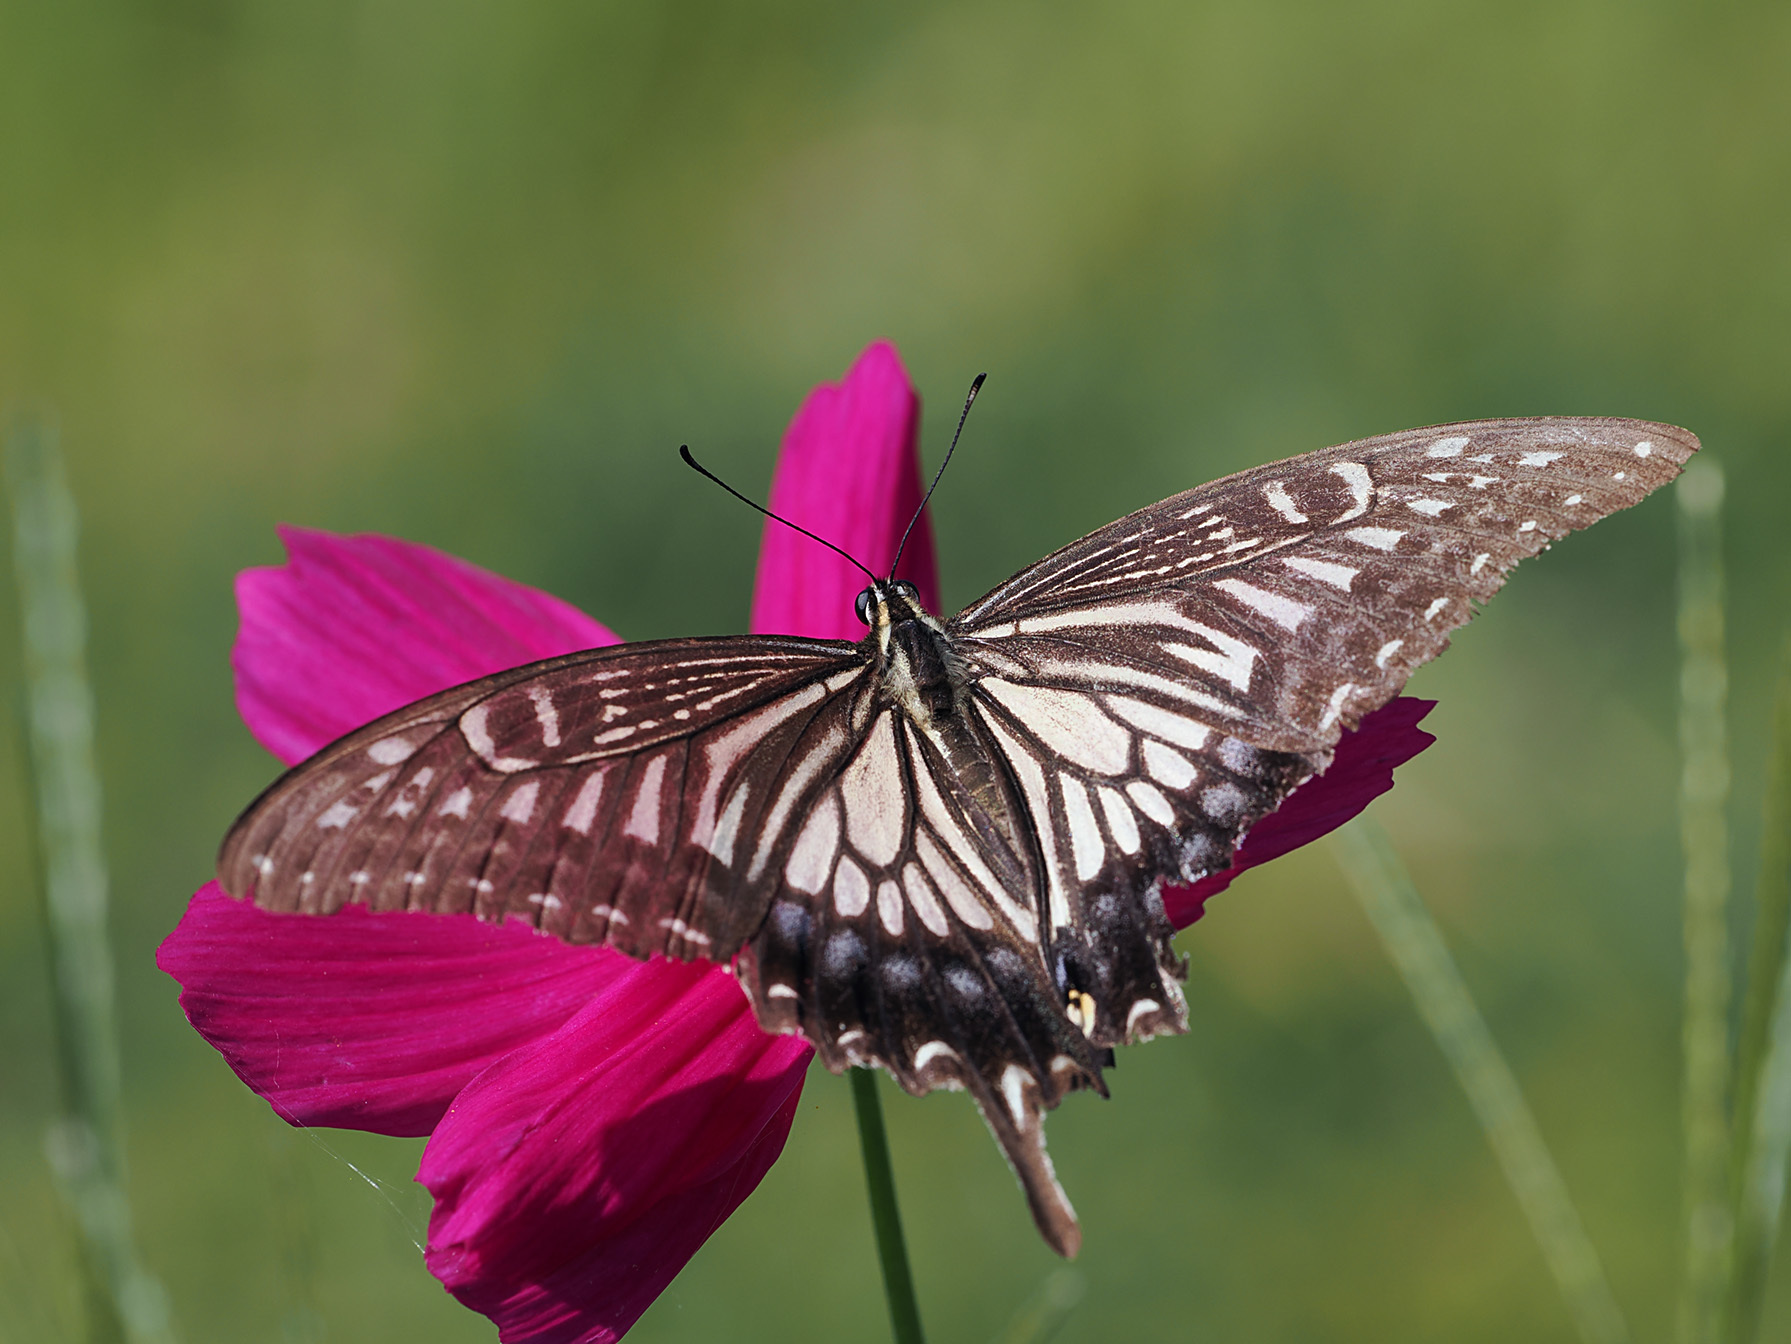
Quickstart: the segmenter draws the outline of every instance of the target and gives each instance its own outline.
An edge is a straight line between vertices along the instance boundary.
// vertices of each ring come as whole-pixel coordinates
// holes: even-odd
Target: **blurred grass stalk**
[[[1758,1337],[1762,1305],[1781,1220],[1791,1139],[1791,638],[1784,643],[1773,715],[1752,943],[1736,1065],[1731,1195],[1735,1212],[1734,1264],[1725,1335],[1736,1344],[1750,1344]]]
[[[1335,832],[1333,842],[1339,862],[1471,1103],[1582,1336],[1590,1344],[1622,1344],[1631,1337],[1599,1260],[1511,1070],[1503,1058],[1435,924],[1385,832],[1374,821],[1361,817]]]
[[[1731,982],[1728,913],[1730,875],[1725,811],[1730,785],[1725,723],[1727,685],[1721,554],[1722,471],[1714,461],[1701,457],[1689,464],[1676,486],[1679,521],[1680,740],[1682,755],[1680,810],[1685,873],[1683,921],[1686,967],[1683,1031],[1683,1077],[1685,1266],[1678,1321],[1679,1344],[1720,1344],[1733,1252],[1728,1094]]]
[[[111,956],[107,933],[107,880],[100,844],[100,793],[93,755],[93,704],[85,667],[85,615],[76,569],[76,513],[52,430],[40,423],[20,423],[6,436],[5,471],[13,508],[15,567],[21,598],[27,729],[31,756],[31,790],[38,816],[40,862],[64,1110],[46,1136],[46,1154],[73,1216],[102,1301],[89,1303],[89,1339],[116,1338],[120,1329],[131,1344],[166,1344],[173,1340],[166,1296],[159,1282],[141,1267],[134,1246],[124,1179],[119,1060]]]

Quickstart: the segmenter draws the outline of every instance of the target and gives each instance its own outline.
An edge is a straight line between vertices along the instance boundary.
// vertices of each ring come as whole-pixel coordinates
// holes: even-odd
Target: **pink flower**
[[[497,1321],[502,1340],[589,1344],[618,1339],[756,1185],[784,1146],[812,1050],[800,1039],[763,1034],[733,978],[709,963],[636,962],[608,950],[563,945],[523,927],[483,925],[472,917],[348,910],[330,918],[268,914],[207,883],[159,951],[158,964],[181,983],[183,1010],[244,1081],[290,1122],[429,1137],[418,1177],[435,1197],[426,1263],[459,1300]],[[414,543],[284,529],[288,565],[243,573],[237,588],[243,623],[233,655],[241,714],[260,742],[292,764],[366,721],[440,689],[527,661],[617,641],[605,627],[560,601]],[[918,501],[917,400],[892,347],[873,344],[839,385],[816,389],[786,433],[771,505],[883,572]],[[1433,740],[1415,726],[1429,704],[1403,699],[1376,713],[1340,745],[1335,764],[1253,832],[1231,871],[1165,893],[1171,918],[1188,924],[1237,871],[1318,837],[1391,785],[1391,769]],[[841,558],[783,527],[766,524],[751,624],[755,631],[853,639],[862,633],[852,608],[864,578]],[[902,572],[937,610],[934,551],[924,517],[905,551]]]

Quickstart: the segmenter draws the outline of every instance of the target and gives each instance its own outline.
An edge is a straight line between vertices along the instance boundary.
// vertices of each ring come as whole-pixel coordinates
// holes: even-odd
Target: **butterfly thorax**
[[[867,642],[883,695],[898,705],[923,730],[954,716],[962,683],[962,670],[955,671],[947,634],[941,622],[922,607],[916,590],[903,580],[876,581],[859,596],[858,608],[872,628]]]

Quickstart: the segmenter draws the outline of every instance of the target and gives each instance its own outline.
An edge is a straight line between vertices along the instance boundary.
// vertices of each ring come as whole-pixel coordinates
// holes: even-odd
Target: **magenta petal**
[[[158,949],[157,964],[182,984],[181,1004],[191,1022],[249,1086],[294,1124],[341,1126],[397,1135],[426,1135],[466,1083],[502,1056],[555,1030],[636,963],[613,952],[565,945],[521,925],[493,926],[471,917],[402,912],[374,914],[354,905],[329,918],[270,913],[226,895],[214,882],[198,890],[179,924]]]
[[[1222,872],[1209,875],[1193,885],[1166,886],[1162,892],[1168,916],[1181,929],[1201,918],[1206,900],[1226,888],[1237,874],[1316,840],[1359,814],[1373,799],[1393,787],[1393,770],[1426,749],[1436,738],[1417,726],[1437,702],[1402,696],[1366,716],[1355,730],[1342,735],[1329,769],[1297,788],[1279,808],[1256,824],[1234,856],[1234,864]]]
[[[558,599],[422,545],[374,535],[344,536],[290,527],[280,529],[291,559],[285,566],[246,570],[236,580],[241,626],[232,655],[240,713],[260,742],[287,764],[294,763],[362,724],[438,690],[531,661],[618,641],[604,626]]]
[[[919,401],[892,345],[880,341],[867,347],[839,385],[821,385],[810,394],[786,432],[770,496],[770,508],[835,544],[879,575],[887,573],[903,532],[921,501],[918,450]],[[865,633],[855,614],[855,598],[868,582],[863,572],[828,549],[782,525],[767,520],[762,543],[752,617],[753,631],[855,640]],[[923,515],[903,551],[900,575],[915,584],[928,608],[937,610],[936,564],[929,520]]]
[[[419,1176],[438,1201],[430,1226],[429,1267],[460,1300],[497,1320],[504,1341],[609,1341],[623,1333],[758,1182],[783,1146],[811,1050],[798,1039],[760,1032],[736,981],[717,968],[657,961],[629,968],[552,1037],[517,1051],[476,1079],[456,1101],[428,1144]]]

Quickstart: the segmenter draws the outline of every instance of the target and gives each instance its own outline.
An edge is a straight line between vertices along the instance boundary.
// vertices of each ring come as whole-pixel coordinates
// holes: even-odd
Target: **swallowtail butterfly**
[[[903,581],[873,580],[857,601],[869,633],[858,643],[776,637],[715,637],[629,644],[548,659],[434,695],[348,735],[284,775],[235,823],[219,855],[221,883],[271,910],[330,913],[348,904],[523,919],[571,943],[731,964],[766,1031],[803,1033],[831,1069],[880,1064],[909,1091],[968,1089],[1017,1173],[1039,1228],[1055,1250],[1072,1255],[1080,1232],[1044,1149],[1041,1116],[1077,1087],[1101,1091],[1110,1048],[1188,1027],[1160,886],[1224,869],[1247,829],[1329,761],[1340,734],[1391,697],[1528,555],[1666,484],[1699,446],[1684,429],[1617,418],[1480,420],[1366,439],[1245,471],[1159,502],[1063,547],[942,623]]]

